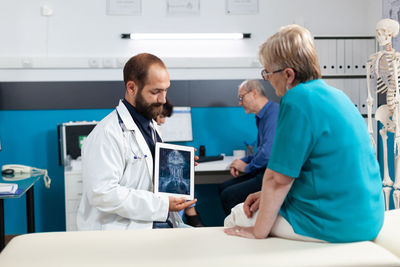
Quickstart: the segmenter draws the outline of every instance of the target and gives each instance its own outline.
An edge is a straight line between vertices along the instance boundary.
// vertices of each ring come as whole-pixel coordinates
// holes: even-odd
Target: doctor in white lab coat
[[[193,204],[196,200],[190,201],[180,198],[154,195],[153,190],[153,166],[154,144],[157,138],[155,134],[153,117],[160,112],[170,85],[169,74],[163,62],[156,56],[149,54],[139,54],[128,61],[124,68],[124,80],[126,87],[125,99],[106,117],[97,125],[86,139],[82,148],[82,164],[83,192],[77,216],[77,225],[79,230],[107,230],[153,228],[153,222],[167,222],[174,227],[179,227],[183,225],[181,218],[176,212],[181,210]],[[147,123],[153,130],[147,131],[139,121]],[[149,132],[151,132],[153,139],[149,138]],[[141,120],[136,119],[141,116]]]

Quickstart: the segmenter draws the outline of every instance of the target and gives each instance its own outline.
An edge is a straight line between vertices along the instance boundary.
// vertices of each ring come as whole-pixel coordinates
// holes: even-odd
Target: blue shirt
[[[281,98],[279,115],[275,139],[269,162],[268,168],[285,175],[296,178],[280,210],[280,214],[290,223],[297,234],[303,235],[331,242],[347,242],[369,240],[375,239],[381,228],[384,218],[384,203],[379,165],[376,159],[375,153],[370,141],[365,121],[349,98],[341,91],[329,86],[321,79],[299,84],[291,89]]]
[[[271,101],[268,101],[256,116],[256,124],[258,129],[257,142],[257,147],[255,155],[250,155],[241,159],[245,162],[248,163],[245,169],[245,173],[249,173],[265,167],[267,166],[271,151],[274,139],[276,126],[277,121],[279,112],[279,104]]]

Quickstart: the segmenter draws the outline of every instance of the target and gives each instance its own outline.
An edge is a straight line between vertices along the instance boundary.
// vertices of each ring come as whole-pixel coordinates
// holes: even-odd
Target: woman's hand
[[[260,201],[261,191],[254,193],[249,195],[246,199],[243,206],[244,212],[247,217],[250,218],[254,215],[252,214],[255,213],[259,208]]]
[[[255,239],[255,237],[253,233],[254,227],[242,227],[236,226],[232,228],[228,228],[224,229],[224,232],[229,235],[234,236],[238,236],[246,238]]]

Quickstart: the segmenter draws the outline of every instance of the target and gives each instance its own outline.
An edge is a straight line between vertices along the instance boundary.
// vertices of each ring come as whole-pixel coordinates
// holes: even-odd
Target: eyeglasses
[[[261,72],[261,75],[264,80],[268,80],[270,76],[274,74],[274,73],[278,73],[283,71],[285,69],[281,69],[271,72],[267,72],[264,68]]]
[[[239,94],[238,98],[239,102],[242,102],[245,95],[246,95],[252,91],[249,91],[244,94],[240,96]]]

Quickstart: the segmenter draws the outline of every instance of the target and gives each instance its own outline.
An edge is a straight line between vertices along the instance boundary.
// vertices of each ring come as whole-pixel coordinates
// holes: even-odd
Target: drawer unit
[[[75,171],[65,171],[64,175],[65,177],[65,201],[66,223],[66,231],[77,231],[76,220],[76,216],[79,206],[82,195],[82,176],[81,172]]]

